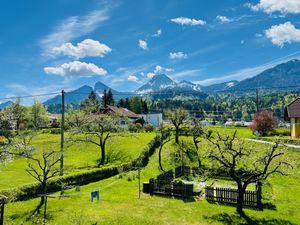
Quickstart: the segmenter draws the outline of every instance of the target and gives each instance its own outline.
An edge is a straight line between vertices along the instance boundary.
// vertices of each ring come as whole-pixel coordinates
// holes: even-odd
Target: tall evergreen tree
[[[109,91],[104,90],[102,99],[102,103],[104,107],[107,107],[107,105],[114,105],[114,101],[115,103],[111,89],[107,90]]]
[[[119,100],[118,105],[120,107],[125,107],[125,100],[123,98]]]
[[[141,100],[142,108],[142,113],[144,114],[148,114],[149,113],[148,106],[146,101]]]
[[[93,112],[97,111],[100,107],[100,103],[95,92],[93,91],[91,91],[91,92],[87,98],[83,101],[82,101],[80,105],[80,109],[86,112]]]
[[[103,107],[107,107],[108,104],[107,99],[107,93],[106,88],[103,93],[102,99],[102,103]]]
[[[124,108],[131,109],[130,106],[130,102],[129,98],[126,98],[124,104]]]
[[[114,101],[115,103],[111,89],[109,89],[107,95],[107,99],[108,105],[114,105]]]

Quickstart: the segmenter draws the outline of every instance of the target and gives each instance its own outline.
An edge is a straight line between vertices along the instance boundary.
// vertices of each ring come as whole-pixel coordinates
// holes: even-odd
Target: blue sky
[[[29,0],[25,1],[2,0],[0,10],[0,26],[2,31],[0,37],[0,73],[1,79],[0,98],[21,95],[41,94],[58,91],[62,89],[71,90],[85,84],[92,85],[99,80],[119,91],[131,91],[136,89],[157,73],[166,73],[175,80],[186,80],[205,85],[232,80],[241,80],[254,75],[278,63],[300,57],[300,0],[252,0],[247,1],[231,0],[222,1],[216,0],[116,0],[112,1],[90,0],[57,0],[45,1]]]

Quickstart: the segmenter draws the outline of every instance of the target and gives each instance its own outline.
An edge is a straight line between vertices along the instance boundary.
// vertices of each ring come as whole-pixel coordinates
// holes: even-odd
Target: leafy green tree
[[[166,110],[166,112],[165,112],[167,117],[170,121],[174,127],[175,129],[175,140],[178,145],[179,143],[179,136],[180,132],[184,126],[189,120],[189,115],[188,111],[182,108],[177,108],[179,109],[171,110]]]
[[[4,111],[0,111],[0,136],[4,137],[8,143],[11,143],[14,136],[16,135],[15,130],[16,124],[15,126],[15,121],[11,119],[13,116],[11,111],[7,110],[2,110]]]
[[[82,142],[91,143],[99,147],[101,154],[101,158],[98,167],[104,165],[106,161],[106,146],[109,140],[113,139],[115,137],[120,135],[115,132],[120,130],[119,122],[119,118],[112,115],[102,114],[89,114],[79,118],[82,120],[78,124],[74,123],[72,124],[76,125],[72,127],[72,139],[76,142]]]
[[[33,105],[29,107],[28,112],[27,118],[29,126],[30,127],[34,129],[39,129],[48,125],[49,121],[49,114],[43,104],[36,100],[35,99]]]
[[[131,110],[136,113],[139,114],[143,113],[142,112],[142,104],[140,98],[136,96],[134,96],[130,101],[130,110]]]
[[[21,105],[21,99],[19,98],[18,97],[15,101],[4,110],[7,114],[8,115],[10,116],[10,120],[14,122],[15,126],[15,130],[20,130],[21,126],[21,125],[25,126],[26,120],[26,113],[27,109],[26,107]]]

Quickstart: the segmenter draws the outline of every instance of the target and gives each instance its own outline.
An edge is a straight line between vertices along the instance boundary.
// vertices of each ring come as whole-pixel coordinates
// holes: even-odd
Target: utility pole
[[[256,92],[256,112],[259,112],[259,92],[257,87]]]
[[[63,176],[64,172],[63,170],[64,166],[64,120],[65,104],[65,94],[64,90],[62,90],[61,95],[61,113],[61,140],[60,157],[60,176]]]
[[[141,170],[139,167],[138,172],[139,186],[139,200],[141,196],[141,192],[140,181],[140,170]]]

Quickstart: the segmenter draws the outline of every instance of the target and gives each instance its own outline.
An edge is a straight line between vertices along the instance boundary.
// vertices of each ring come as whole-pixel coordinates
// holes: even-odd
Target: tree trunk
[[[244,190],[242,184],[239,183],[238,186],[238,192],[237,203],[237,207],[236,209],[239,214],[242,215],[244,214],[243,209],[243,202]]]
[[[176,144],[179,144],[179,129],[177,126],[175,129],[175,140]]]
[[[40,210],[43,205],[44,205],[45,201],[45,196],[41,196],[40,201],[40,202],[33,212],[32,215],[35,215],[36,213],[40,213]],[[45,195],[47,190],[46,182],[45,182],[41,184],[42,188],[42,194]]]
[[[194,140],[194,144],[196,149],[197,156],[198,164],[199,169],[201,169],[202,165],[201,160],[199,154],[199,150],[197,142]]]
[[[102,144],[101,147],[101,160],[99,165],[98,166],[99,168],[100,166],[105,164],[105,144]]]
[[[202,168],[202,164],[199,156],[198,157],[198,166],[200,170]]]

